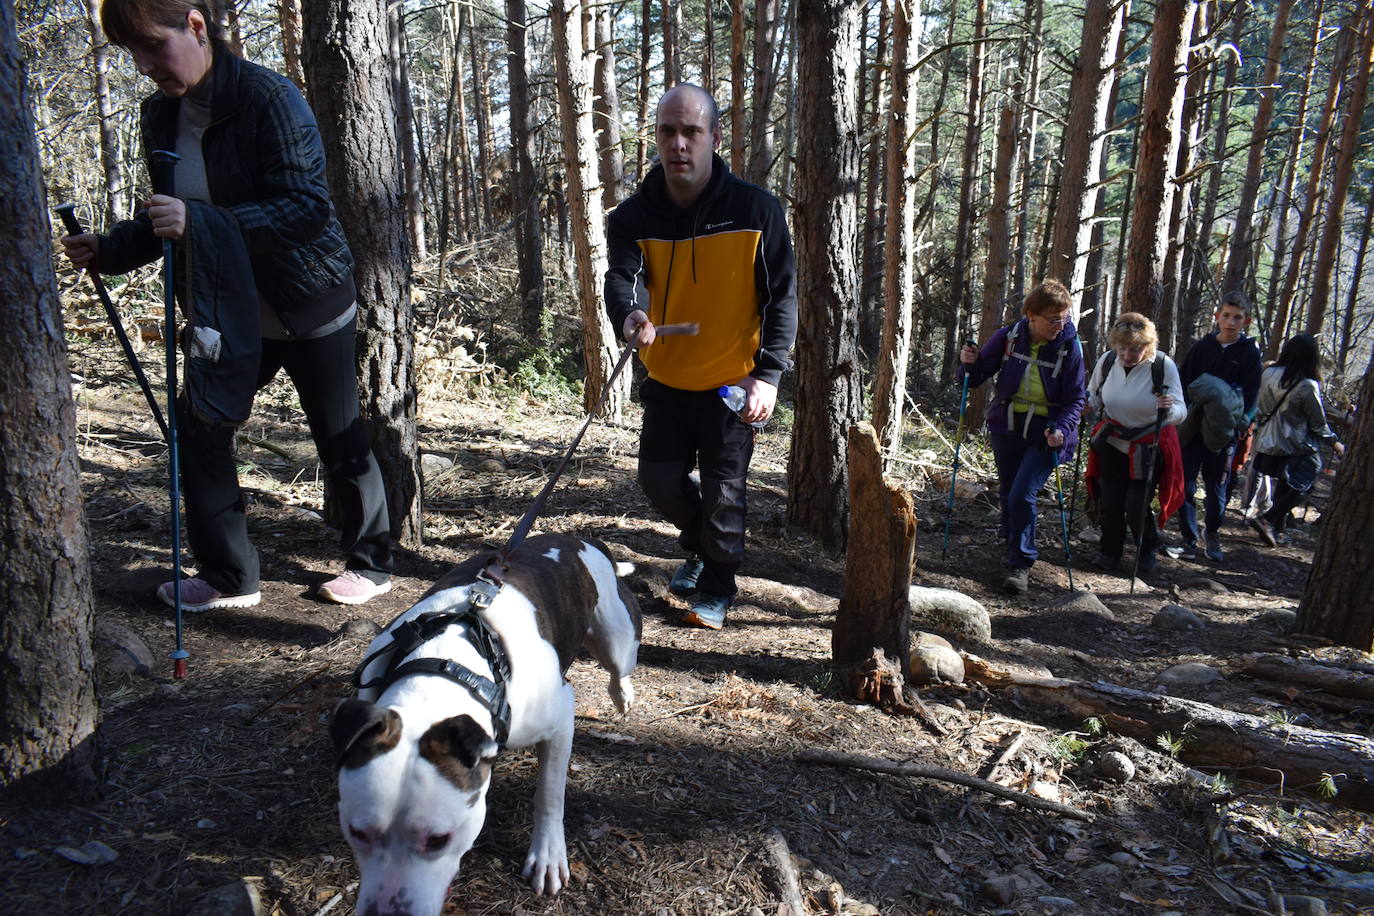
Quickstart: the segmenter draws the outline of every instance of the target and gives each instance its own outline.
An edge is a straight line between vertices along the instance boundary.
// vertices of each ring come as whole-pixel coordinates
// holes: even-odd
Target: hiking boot
[[[1278,544],[1275,534],[1269,522],[1264,517],[1257,517],[1250,520],[1250,525],[1259,535],[1262,541],[1269,547],[1276,547]]]
[[[1206,542],[1205,554],[1208,559],[1214,562],[1219,563],[1223,562],[1224,554],[1219,537],[1208,536]]]
[[[1139,557],[1138,564],[1138,573],[1142,576],[1153,574],[1157,569],[1159,560],[1157,552],[1153,549],[1149,549],[1142,552]]]
[[[1030,567],[1015,567],[1008,570],[1007,574],[1002,581],[1002,590],[1011,595],[1018,595],[1026,593],[1028,589],[1030,571]]]
[[[257,605],[261,599],[260,591],[235,595],[227,595],[215,589],[201,578],[188,578],[181,581],[180,593],[182,610],[188,612],[199,612],[207,610],[229,608],[247,608]],[[168,606],[176,607],[175,582],[168,581],[159,586],[156,591],[157,596]]]
[[[1098,554],[1092,563],[1096,568],[1102,571],[1109,572],[1113,572],[1117,570],[1120,564],[1120,557],[1114,557],[1104,552]]]
[[[1170,555],[1180,559],[1191,561],[1197,559],[1197,546],[1195,542],[1188,542],[1177,548],[1175,553],[1174,548],[1170,548]]]
[[[389,592],[392,586],[389,579],[379,583],[354,570],[345,570],[341,575],[322,584],[316,593],[321,600],[343,605],[360,605],[377,596]]]
[[[699,556],[692,554],[676,570],[669,584],[669,590],[676,595],[683,596],[691,595],[697,591],[697,584],[700,576],[704,569],[704,563]]]
[[[731,597],[714,595],[702,592],[698,594],[690,609],[681,617],[681,623],[686,626],[692,626],[714,630],[721,630],[725,623],[727,610],[731,602]]]

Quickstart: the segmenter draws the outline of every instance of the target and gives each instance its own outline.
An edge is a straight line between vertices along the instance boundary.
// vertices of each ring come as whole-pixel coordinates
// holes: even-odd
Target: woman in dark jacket
[[[1074,454],[1078,425],[1085,398],[1083,357],[1071,317],[1072,301],[1066,288],[1057,280],[1046,279],[1026,297],[1023,318],[997,331],[979,350],[968,344],[961,350],[961,367],[973,388],[990,378],[996,379],[986,416],[999,477],[1000,530],[1006,540],[1007,573],[1002,584],[1008,594],[1021,594],[1027,590],[1030,570],[1038,555],[1035,544],[1036,508],[1039,493],[1057,463]]]
[[[104,0],[101,25],[112,42],[128,48],[139,71],[159,87],[142,103],[140,124],[145,151],[174,150],[181,158],[170,167],[149,163],[154,192],[142,213],[113,227],[107,236],[83,234],[62,239],[73,265],[119,274],[157,259],[165,239],[176,242],[177,291],[185,322],[181,335],[185,378],[176,407],[188,533],[199,575],[181,582],[182,608],[192,611],[253,606],[260,601],[258,556],[250,541],[233,451],[234,429],[248,418],[254,393],[284,369],[296,387],[322,462],[342,509],[345,570],[318,589],[323,599],[355,605],[388,590],[392,565],[389,521],[382,478],[361,423],[355,364],[356,312],[353,261],[327,191],[323,147],[314,116],[292,82],[233,54],[211,0]],[[159,586],[158,596],[173,604],[173,582]]]
[[[1320,387],[1319,352],[1316,338],[1301,333],[1285,343],[1276,362],[1262,373],[1258,403],[1260,421],[1256,433],[1255,470],[1274,480],[1273,502],[1270,510],[1249,522],[1268,546],[1276,546],[1285,535],[1285,528],[1292,511],[1312,487],[1322,466],[1317,440],[1329,442],[1338,456],[1344,453],[1344,446],[1327,424]]]

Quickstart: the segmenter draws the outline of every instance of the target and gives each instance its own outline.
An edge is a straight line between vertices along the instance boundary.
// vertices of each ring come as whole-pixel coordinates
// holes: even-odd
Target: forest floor
[[[569,672],[579,697],[566,818],[573,883],[554,899],[535,897],[518,875],[529,838],[534,754],[509,751],[496,764],[486,825],[451,889],[447,914],[778,914],[782,884],[768,841],[775,829],[795,856],[807,914],[1279,913],[1278,894],[1320,898],[1300,912],[1374,913],[1370,817],[1300,791],[1233,783],[1216,790],[1162,747],[1089,733],[1082,722],[1046,722],[1005,695],[970,684],[922,688],[921,696],[946,733],[839,698],[830,671],[830,632],[843,583],[843,561],[784,524],[786,428],[764,432],[751,474],[749,553],[740,599],[721,633],[678,627],[682,603],[664,587],[678,559],[672,529],[650,512],[634,479],[638,408],[620,425],[594,424],[537,528],[598,537],[638,567],[629,580],[645,612],[634,708],[621,718],[607,698],[604,675],[585,657]],[[422,450],[455,463],[427,476],[426,546],[400,552],[394,590],[359,609],[320,603],[313,588],[338,571],[337,535],[323,525],[317,463],[301,416],[280,382],[262,396],[239,449],[252,533],[263,559],[263,602],[253,609],[188,615],[189,678],[171,679],[172,615],[152,594],[169,573],[164,451],[136,389],[110,384],[113,355],[76,351],[80,443],[97,623],[130,628],[153,650],[151,675],[100,673],[106,790],[98,803],[39,811],[10,796],[0,808],[0,894],[5,912],[30,914],[221,913],[206,892],[252,886],[268,914],[350,913],[358,874],[337,823],[335,769],[326,721],[377,626],[407,608],[447,569],[470,554],[502,545],[581,419],[566,399],[517,395],[511,387],[451,386],[431,375],[421,405]],[[995,513],[986,495],[958,502],[948,560],[940,561],[944,493],[915,471],[909,479],[921,518],[915,583],[961,589],[992,613],[992,644],[963,646],[988,659],[1151,691],[1169,666],[1203,661],[1224,677],[1174,694],[1313,727],[1371,735],[1371,708],[1341,714],[1267,697],[1235,667],[1249,651],[1312,653],[1263,615],[1297,607],[1318,529],[1299,526],[1293,545],[1268,550],[1232,515],[1224,566],[1165,558],[1150,590],[1128,595],[1128,579],[1088,571],[1091,544],[1076,543],[1075,584],[1094,590],[1115,619],[1054,608],[1068,586],[1052,497],[1043,502],[1042,557],[1026,597],[1003,596]],[[1092,813],[1092,823],[1055,817],[947,783],[799,762],[797,752],[817,748],[980,773],[1019,736],[1019,746],[993,778]],[[1091,762],[1108,746],[1131,756],[1138,774],[1124,785],[1103,780]],[[1203,618],[1202,629],[1162,630],[1150,624],[1160,605],[1177,602]]]

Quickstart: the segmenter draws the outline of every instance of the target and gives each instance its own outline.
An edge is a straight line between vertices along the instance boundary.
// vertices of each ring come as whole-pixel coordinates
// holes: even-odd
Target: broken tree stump
[[[1198,702],[1097,682],[1091,683],[1001,670],[974,656],[966,656],[966,678],[994,688],[1011,690],[1023,706],[1039,708],[1048,717],[1067,718],[1077,723],[1097,717],[1109,731],[1155,746],[1158,738],[1166,734],[1181,742],[1177,758],[1192,765],[1229,771],[1241,778],[1314,795],[1328,777],[1337,790],[1335,801],[1361,810],[1374,811],[1374,741],[1357,735],[1292,726]]]
[[[891,712],[913,714],[912,704],[904,697],[904,675],[910,640],[910,615],[908,595],[914,559],[916,520],[913,501],[905,489],[888,484],[883,478],[881,453],[874,428],[864,421],[849,428],[848,455],[850,522],[843,591],[832,632],[832,652],[842,691],[848,695]]]
[[[1374,700],[1374,675],[1318,664],[1305,664],[1289,657],[1270,653],[1246,656],[1240,671],[1253,677],[1289,684],[1297,684],[1317,688],[1334,695],[1358,699]]]

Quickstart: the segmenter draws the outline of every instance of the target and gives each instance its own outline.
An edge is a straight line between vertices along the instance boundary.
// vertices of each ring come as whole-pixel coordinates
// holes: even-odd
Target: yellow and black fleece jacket
[[[797,324],[794,255],[782,208],[774,195],[733,175],[720,156],[714,156],[712,179],[691,208],[680,208],[668,197],[662,165],[652,167],[636,193],[619,205],[608,218],[608,268],[605,279],[605,297],[609,319],[618,335],[631,311],[643,309],[655,325],[698,321],[699,335],[661,337],[639,353],[650,377],[667,386],[686,391],[707,391],[751,375],[776,386],[782,372],[789,368]]]

